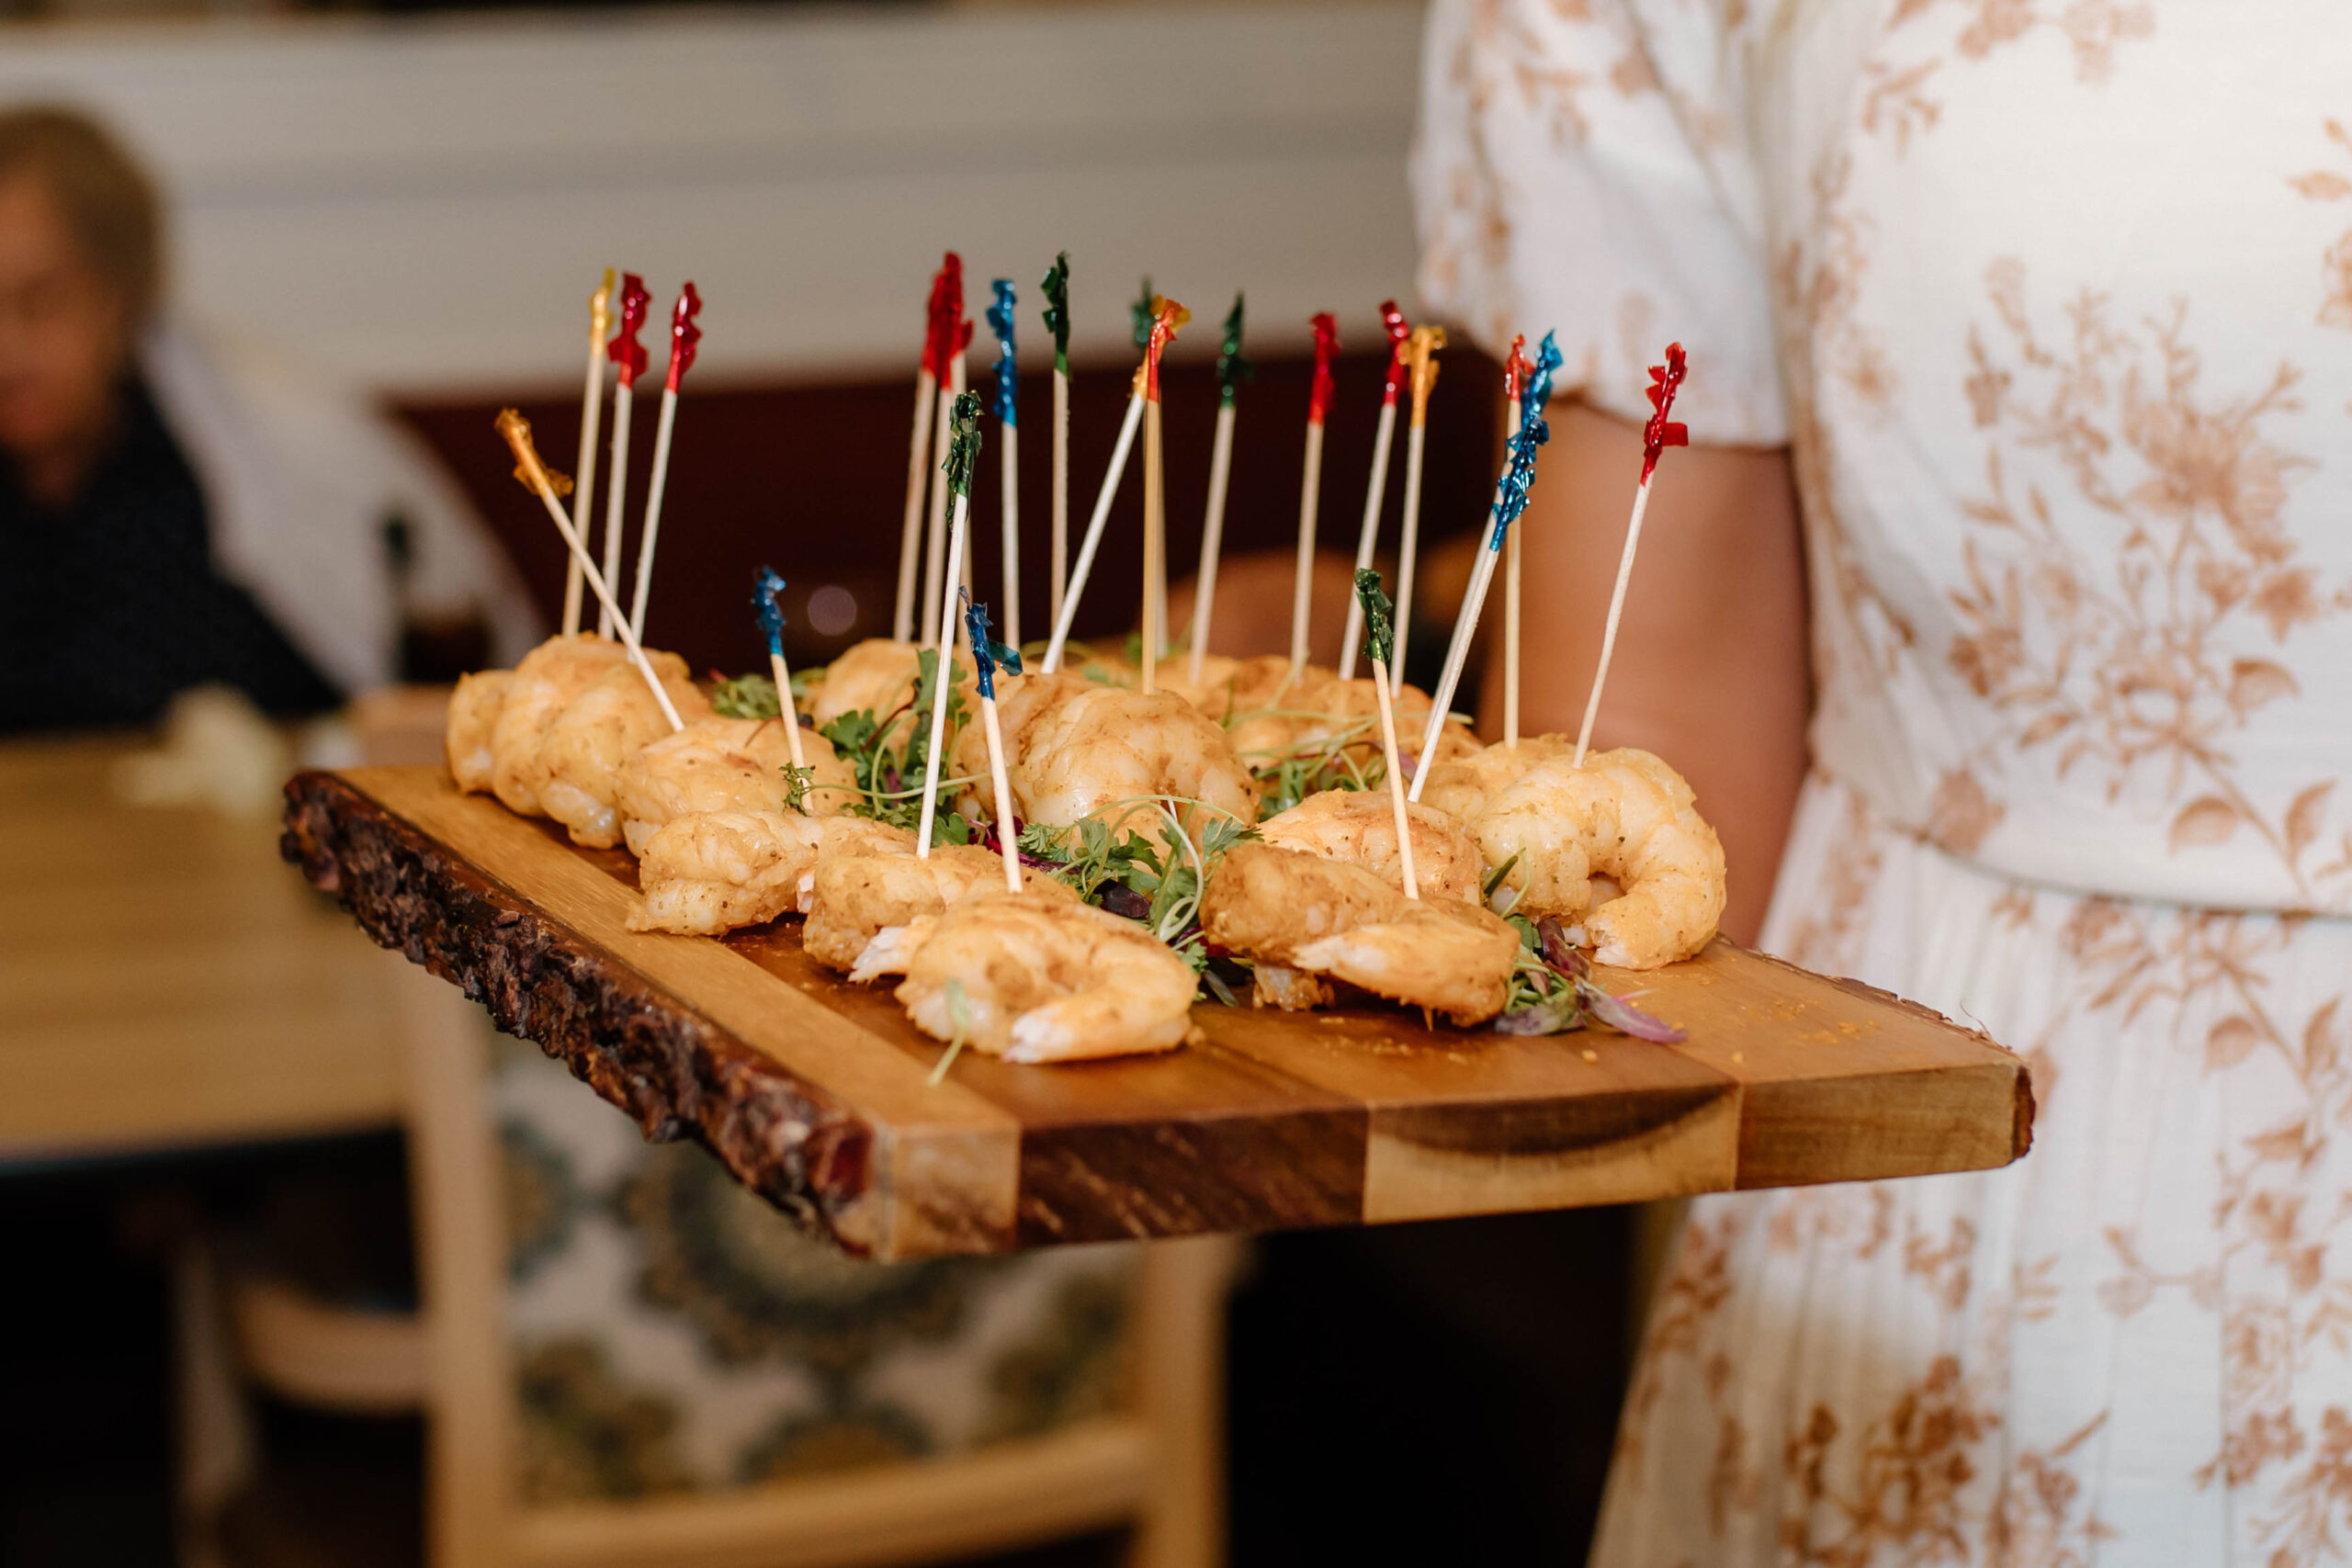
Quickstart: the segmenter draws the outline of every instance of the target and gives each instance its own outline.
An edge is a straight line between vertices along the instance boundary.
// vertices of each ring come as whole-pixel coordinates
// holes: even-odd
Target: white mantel
[[[947,246],[964,252],[976,316],[998,272],[1020,284],[1024,351],[1039,350],[1035,282],[1057,247],[1071,251],[1080,353],[1125,355],[1125,306],[1142,271],[1195,310],[1194,353],[1238,285],[1249,288],[1253,347],[1301,345],[1307,314],[1328,307],[1369,322],[1378,299],[1410,294],[1413,252],[1404,169],[1416,88],[1420,6],[1389,0],[1247,5],[1189,3],[1140,6],[607,12],[371,21],[335,19],[0,29],[0,100],[62,97],[98,108],[152,161],[175,199],[176,297],[193,314],[279,340],[323,367],[390,392],[496,391],[576,378],[589,289],[608,261],[646,273],[662,307],[689,272],[707,299],[706,373],[719,378],[911,371],[928,276]]]

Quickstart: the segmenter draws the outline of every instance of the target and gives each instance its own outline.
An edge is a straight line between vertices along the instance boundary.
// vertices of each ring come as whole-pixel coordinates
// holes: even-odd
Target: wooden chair
[[[481,1010],[447,983],[386,954],[408,1069],[410,1154],[424,1310],[415,1321],[387,1323],[382,1314],[344,1314],[260,1280],[227,1279],[220,1292],[244,1374],[285,1397],[351,1410],[398,1408],[412,1389],[426,1415],[426,1551],[433,1568],[580,1568],[660,1563],[683,1568],[786,1568],[929,1562],[1130,1523],[1137,1568],[1208,1568],[1223,1558],[1221,1404],[1223,1303],[1237,1249],[1212,1237],[1137,1247],[1126,1336],[1128,1397],[1116,1407],[1035,1435],[1019,1435],[944,1454],[711,1490],[675,1490],[640,1496],[534,1500],[522,1482],[526,1411],[511,1268],[516,1238],[507,1233],[514,1151],[503,1147],[492,1100],[502,1081],[492,1053],[536,1048],[498,1043]],[[217,1496],[238,1465],[198,1453],[191,1462],[199,1491]],[[217,1376],[210,1394],[198,1387],[190,1427],[222,1429]],[[567,1080],[581,1113],[618,1118]],[[207,1444],[211,1453],[239,1452],[234,1438]]]

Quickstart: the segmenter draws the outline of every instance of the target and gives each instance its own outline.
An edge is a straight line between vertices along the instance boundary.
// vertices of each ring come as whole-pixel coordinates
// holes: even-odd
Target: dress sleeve
[[[1555,331],[1564,360],[1558,386],[1622,418],[1646,420],[1646,368],[1674,339],[1689,351],[1691,373],[1676,408],[1697,442],[1774,446],[1789,437],[1768,277],[1763,193],[1749,141],[1744,53],[1723,13],[1735,0],[1437,0],[1429,16],[1413,178],[1422,253],[1418,285],[1425,309],[1462,324],[1480,346],[1499,359],[1514,333]]]

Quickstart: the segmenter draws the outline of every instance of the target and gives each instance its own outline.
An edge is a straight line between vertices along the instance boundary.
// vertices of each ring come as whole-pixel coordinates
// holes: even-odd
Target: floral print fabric
[[[1642,369],[1672,336],[1691,353],[1685,407],[1695,440],[1789,446],[1806,524],[1817,691],[1815,761],[1764,943],[1808,967],[1856,976],[1983,1025],[2030,1057],[2041,1106],[2034,1153],[2005,1172],[1701,1201],[1653,1319],[1595,1560],[1601,1568],[2233,1563],[2295,1568],[2352,1560],[2352,6],[2296,0],[1440,0],[1431,13],[1416,170],[1426,302],[1496,344],[1555,326],[1585,398],[1629,419],[1646,416]]]
[[[2199,905],[2352,915],[2352,615],[2351,459],[2352,358],[2352,144],[2342,69],[2352,61],[2352,7],[2318,0],[1454,0],[1432,10],[1417,171],[1428,304],[1466,321],[1489,347],[1557,326],[1570,384],[1612,412],[1646,418],[1644,368],[1674,336],[1691,353],[1684,404],[1695,440],[1791,445],[1808,530],[1819,694],[1815,753],[1892,820],[1984,867],[2050,886]]]
[[[532,1046],[501,1037],[491,1091],[504,1155],[510,1282],[507,1307],[520,1410],[518,1491],[536,1504],[723,1490],[804,1475],[953,1454],[1114,1413],[1126,1402],[1136,1249],[1125,1246],[1064,1248],[1015,1258],[955,1258],[888,1266],[846,1258],[740,1186],[704,1149],[690,1144],[654,1145]]]
[[[1813,969],[1861,976],[1984,1028],[2028,1056],[2039,1103],[2034,1152],[2005,1171],[1701,1199],[1656,1304],[1622,1431],[1594,1568],[1877,1568],[1888,1564],[2034,1568],[2147,1563],[2317,1568],[2352,1552],[2352,1258],[2341,1246],[2352,1192],[2352,925],[2057,893],[1984,874],[1888,824],[1852,789],[1816,777],[1806,789],[1765,945]]]

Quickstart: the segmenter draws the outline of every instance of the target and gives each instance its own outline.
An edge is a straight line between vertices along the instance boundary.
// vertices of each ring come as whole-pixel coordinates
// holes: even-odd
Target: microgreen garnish
[[[1507,860],[1488,872],[1481,884],[1481,901],[1491,899],[1497,890],[1506,880],[1521,858],[1521,852],[1514,852]]]
[[[1198,847],[1173,807],[1198,803],[1168,797],[1116,803],[1110,809],[1130,805],[1150,807],[1157,818],[1149,833],[1111,827],[1094,816],[1065,828],[1031,823],[1016,841],[1024,857],[1072,886],[1087,903],[1136,921],[1184,959],[1218,999],[1230,1003],[1233,996],[1222,979],[1208,974],[1209,956],[1196,919],[1204,881],[1232,845],[1257,837],[1255,830],[1228,817],[1214,821],[1202,831]]]
[[[1599,1023],[1633,1037],[1658,1043],[1676,1043],[1686,1038],[1686,1032],[1633,1006],[1631,998],[1608,993],[1592,976],[1589,960],[1569,939],[1565,929],[1551,916],[1533,921],[1514,915],[1507,918],[1521,937],[1521,948],[1511,980],[1509,1004],[1495,1024],[1497,1032],[1519,1034],[1550,1034]]]
[[[967,999],[960,981],[952,977],[945,982],[944,996],[953,1031],[948,1047],[935,1066],[929,1078],[929,1086],[935,1087],[943,1080],[966,1043],[970,1029]]]
[[[918,682],[913,698],[877,721],[870,709],[847,713],[820,727],[819,732],[850,765],[858,797],[845,808],[850,813],[914,830],[919,826],[921,795],[928,750],[930,709],[938,685],[939,661],[936,650],[923,649],[918,655]],[[970,823],[953,811],[934,815],[933,844],[970,842]],[[945,744],[949,746],[968,712],[963,687],[951,682],[947,690]],[[973,781],[967,777],[942,777],[942,790],[952,790]]]
[[[713,683],[710,699],[715,715],[729,718],[781,718],[781,710],[772,676],[762,671],[726,679],[712,670],[707,676]],[[813,676],[822,671],[795,671],[790,675],[796,703],[804,710],[814,687]]]

